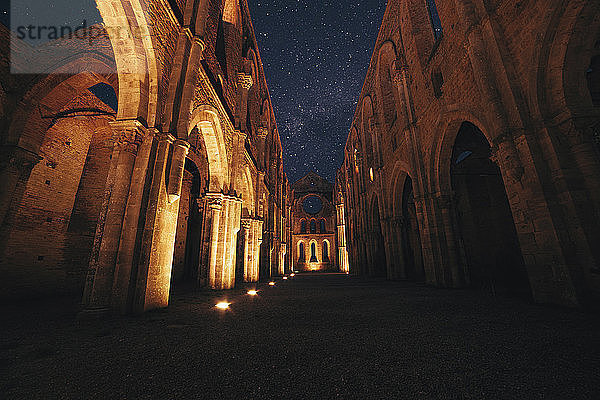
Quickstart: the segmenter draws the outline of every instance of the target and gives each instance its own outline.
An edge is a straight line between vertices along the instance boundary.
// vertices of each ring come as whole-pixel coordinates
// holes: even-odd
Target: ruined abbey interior
[[[559,306],[565,313],[597,310],[600,296],[600,1],[589,0],[388,0],[354,115],[333,181],[307,170],[303,178],[290,182],[284,168],[284,149],[247,0],[95,0],[102,22],[85,28],[86,40],[70,34],[34,48],[0,23],[0,301],[2,305],[41,304],[56,298],[74,299],[73,318],[85,320],[110,316],[140,315],[179,304],[175,292],[232,297],[246,289],[273,286],[297,275],[310,279],[330,275],[358,282],[426,289],[450,299],[473,295],[475,299],[508,298],[528,306]],[[31,71],[34,51],[46,62],[42,70]],[[328,289],[341,290],[342,282]],[[351,296],[336,300],[350,303]]]

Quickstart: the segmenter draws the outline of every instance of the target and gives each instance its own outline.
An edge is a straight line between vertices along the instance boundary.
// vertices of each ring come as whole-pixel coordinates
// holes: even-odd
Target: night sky
[[[289,179],[292,183],[312,170],[332,182],[343,160],[343,149],[365,77],[385,8],[386,0],[359,0],[330,1],[304,0],[248,0],[250,9],[282,142],[285,168]],[[78,0],[81,4],[77,7],[69,6],[72,0],[54,0],[49,3],[35,2],[35,12],[31,13],[26,3],[17,2],[12,5],[22,8],[16,15],[23,15],[28,24],[35,13],[36,23],[45,22],[49,19],[59,25],[66,23],[76,26],[84,18],[91,24],[99,19],[93,0]],[[7,24],[8,18],[5,5],[0,10],[0,20]]]
[[[346,0],[342,1],[290,0],[248,0],[283,147],[285,169],[289,180],[293,183],[312,170],[332,182],[343,160],[343,150],[383,17],[387,0]]]

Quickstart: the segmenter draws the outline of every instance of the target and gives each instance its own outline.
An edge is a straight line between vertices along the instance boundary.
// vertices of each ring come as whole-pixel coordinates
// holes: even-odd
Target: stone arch
[[[536,99],[540,114],[545,123],[545,128],[541,133],[547,139],[541,148],[550,170],[561,171],[561,183],[552,178],[556,192],[546,194],[556,231],[566,250],[564,254],[577,290],[581,290],[583,296],[597,297],[600,292],[600,283],[593,272],[600,262],[600,249],[597,245],[597,239],[600,234],[599,206],[600,202],[600,105],[594,103],[587,73],[596,57],[600,57],[600,3],[593,2],[565,2],[555,9],[550,18],[544,39],[539,48],[538,68],[532,72],[532,80],[535,84],[531,98]]]
[[[306,244],[301,239],[297,244],[297,261],[300,263],[305,263],[306,261]]]
[[[326,263],[331,262],[331,244],[329,240],[328,239],[324,239],[322,243],[322,262]]]
[[[394,277],[401,278],[405,278],[416,281],[425,281],[425,275],[421,236],[421,228],[416,206],[414,195],[414,182],[411,175],[407,170],[399,171],[394,182],[394,213],[392,219],[392,243],[395,248],[391,251],[397,256],[396,262],[392,267]]]
[[[381,158],[379,152],[380,137],[378,130],[375,126],[373,105],[372,104],[372,100],[370,96],[366,96],[363,100],[360,126],[362,135],[363,148],[367,161],[367,166],[369,167],[379,166]]]
[[[429,172],[432,191],[447,194],[451,192],[450,174],[449,167],[451,160],[453,147],[460,128],[464,121],[469,121],[479,128],[485,136],[489,143],[493,143],[494,139],[490,134],[483,126],[480,119],[471,113],[462,111],[457,111],[452,113],[448,113],[440,117],[440,122],[436,131],[443,132],[436,144],[434,142],[434,149]]]
[[[500,169],[491,157],[491,146],[489,141],[477,126],[465,120],[460,126],[454,142],[449,166],[451,178],[451,185],[453,196],[452,205],[456,220],[455,234],[459,240],[464,260],[464,281],[474,287],[495,293],[501,290],[512,291],[530,295],[529,282],[512,213]]]
[[[250,169],[246,166],[243,171],[240,178],[241,180],[241,193],[243,202],[242,211],[242,217],[247,217],[256,215],[255,210],[255,194],[252,176]]]
[[[580,114],[585,111],[592,112],[593,106],[586,80],[586,73],[593,56],[600,54],[600,5],[596,2],[567,2],[561,7],[557,7],[549,22],[549,26],[539,50],[538,68],[533,69],[536,92],[533,97],[538,99],[540,110],[543,116],[551,119],[565,110],[569,110],[573,113]]]
[[[317,263],[319,262],[318,251],[318,243],[315,239],[311,239],[309,242],[309,250],[310,254],[309,261],[311,263]]]
[[[310,221],[310,233],[313,234],[317,233],[317,230],[316,219],[312,218]]]
[[[203,221],[199,208],[198,200],[203,195],[203,184],[209,171],[204,170],[207,166],[202,164],[200,159],[191,152],[186,159],[179,202],[179,209],[177,223],[171,280],[172,284],[198,282],[200,260],[202,225]]]
[[[158,37],[152,29],[153,22],[148,20],[146,12],[140,0],[96,0],[97,6],[109,35],[113,50],[119,78],[119,106],[118,119],[140,119],[144,121],[151,127],[155,126],[157,119],[158,96],[159,86],[158,58],[152,38]]]
[[[255,133],[258,127],[257,124],[260,123],[262,107],[261,96],[260,77],[258,69],[258,60],[255,52],[253,48],[249,48],[247,52],[246,59],[249,64],[246,72],[251,74],[253,84],[252,85],[248,92],[247,109],[246,116],[246,127],[251,134]]]
[[[64,107],[75,98],[81,95],[96,84],[103,83],[113,87],[118,96],[119,90],[115,76],[104,76],[83,70],[79,73],[74,75],[62,75],[58,69],[57,73],[50,75],[39,81],[25,93],[20,102],[21,106],[15,110],[8,130],[7,143],[15,144],[36,154],[44,138],[40,133],[45,133],[53,123],[53,116],[59,115]],[[83,64],[89,61],[92,65],[103,66],[107,65],[96,60],[87,59],[75,61],[83,68]],[[65,68],[76,68],[74,63]]]
[[[209,191],[220,192],[229,186],[229,174],[228,161],[225,143],[224,135],[217,110],[210,106],[200,106],[193,111],[187,131],[191,132],[196,126],[204,141],[208,158],[209,170]]]
[[[379,50],[377,60],[377,68],[376,81],[379,119],[381,128],[386,132],[390,131],[397,119],[397,112],[398,106],[397,91],[394,89],[393,82],[394,67],[397,56],[396,48],[393,42],[387,40]]]

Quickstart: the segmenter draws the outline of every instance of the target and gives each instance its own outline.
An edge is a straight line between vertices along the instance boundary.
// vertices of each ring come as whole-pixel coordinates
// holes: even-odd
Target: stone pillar
[[[131,292],[132,282],[134,285],[137,277],[137,265],[133,265],[138,261],[135,249],[138,236],[140,216],[146,211],[141,209],[144,200],[145,186],[154,139],[154,131],[153,134],[146,134],[139,150],[135,163],[123,225],[114,276],[111,304],[111,308],[123,314],[131,311],[133,296]]]
[[[235,285],[235,262],[237,250],[237,235],[240,230],[241,213],[242,203],[241,199],[237,197],[220,193],[210,193],[205,195],[205,199],[211,219],[210,224],[209,249],[208,284],[211,289],[232,289]]]
[[[146,221],[141,245],[134,310],[140,312],[168,306],[173,258],[179,208],[179,201],[183,175],[183,167],[189,148],[189,144],[182,140],[177,140],[169,134],[159,134],[158,144],[154,166],[152,181],[148,197],[148,203],[146,213]],[[168,171],[169,159],[171,163]]]
[[[137,121],[132,120],[128,121],[116,121],[111,124],[114,134],[114,145],[102,209],[96,232],[83,299],[83,304],[86,311],[91,312],[101,312],[108,311],[111,299],[116,258],[119,247],[124,216],[135,162],[139,147],[145,134],[145,128]]]
[[[252,261],[254,252],[253,247],[253,233],[252,220],[248,219],[242,219],[241,223],[242,229],[244,236],[244,258],[243,262],[244,274],[244,282],[251,282],[252,265]]]
[[[237,73],[238,83],[238,102],[236,110],[235,122],[237,128],[245,132],[247,128],[246,123],[247,122],[248,96],[249,91],[253,85],[253,81],[252,76],[244,73]]]
[[[263,241],[263,235],[262,237],[263,229],[263,221],[255,220],[254,223],[254,255],[253,262],[252,277],[253,281],[258,282],[259,278],[260,270],[260,258],[261,248]]]
[[[281,243],[280,245],[279,266],[279,275],[284,275],[285,273],[285,257],[287,253],[287,244],[285,243]]]
[[[438,194],[436,198],[437,209],[441,216],[441,223],[443,234],[445,238],[445,252],[444,257],[446,261],[445,282],[446,286],[458,288],[467,286],[468,282],[468,278],[463,259],[459,257],[460,251],[460,244],[456,235],[458,228],[454,214],[452,195],[448,194]]]

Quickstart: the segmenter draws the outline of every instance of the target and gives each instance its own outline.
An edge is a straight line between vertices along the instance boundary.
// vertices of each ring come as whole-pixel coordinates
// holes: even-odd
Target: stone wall
[[[520,281],[535,301],[568,305],[591,303],[600,295],[599,254],[594,244],[599,236],[598,190],[600,186],[600,159],[594,140],[600,118],[600,110],[592,101],[593,90],[585,80],[600,40],[599,6],[597,2],[529,1],[436,0],[443,35],[436,39],[427,7],[422,1],[389,1],[346,145],[344,164],[340,172],[345,198],[347,236],[350,247],[350,266],[356,272],[370,272],[375,261],[374,232],[381,230],[385,244],[387,276],[392,279],[405,278],[423,265],[423,278],[428,284],[443,287],[473,286],[493,293],[508,290],[491,271],[483,281],[473,279],[482,261],[474,262],[473,254],[480,252],[503,274],[501,259],[485,250],[485,240],[468,240],[469,229],[481,229],[499,206],[476,212],[466,212],[462,205],[466,196],[491,196],[492,203],[506,202],[509,211],[502,224],[501,237],[514,234],[518,244],[512,259],[521,264],[526,278],[513,271],[507,281]],[[502,177],[498,187],[480,182],[459,186],[459,174],[482,174],[468,147],[457,155],[457,136],[466,123],[475,127],[484,144],[481,151],[488,153],[479,160],[491,163],[486,173]],[[473,165],[461,171],[453,167],[466,160]],[[379,217],[374,219],[373,204],[377,204]],[[480,220],[468,222],[476,214]]]

